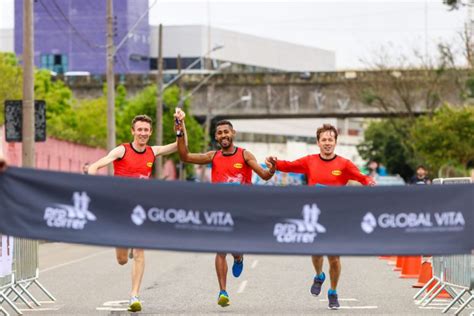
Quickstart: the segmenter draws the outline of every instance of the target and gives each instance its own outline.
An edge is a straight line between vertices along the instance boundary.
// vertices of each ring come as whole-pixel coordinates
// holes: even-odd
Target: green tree
[[[86,145],[97,147],[105,148],[107,139],[107,102],[105,97],[101,97],[96,99],[87,99],[78,101],[78,106],[75,110],[77,121],[77,142]]]
[[[4,104],[6,100],[10,100],[21,99],[22,93],[22,70],[20,66],[19,68],[17,57],[12,53],[0,53],[0,119],[0,125],[2,125],[4,121]]]
[[[47,132],[50,136],[60,139],[72,141],[77,141],[77,127],[78,121],[73,106],[76,101],[73,97],[72,92],[61,80],[51,80],[51,76],[49,70],[40,70],[35,73],[35,82],[34,87],[36,100],[45,100],[46,104]]]
[[[409,121],[400,119],[384,119],[379,121],[372,121],[365,131],[364,136],[364,142],[358,145],[357,148],[362,158],[368,161],[373,160],[378,162],[386,166],[387,170],[390,174],[398,174],[405,179],[409,179],[413,174],[413,165],[417,163],[414,160],[413,149],[410,145],[410,141],[402,135],[409,135],[410,128]]]
[[[151,85],[141,91],[135,96],[127,100],[123,110],[119,112],[117,119],[117,137],[118,143],[128,142],[131,140],[130,125],[132,120],[136,115],[145,114],[155,120],[156,114],[156,85]],[[179,87],[173,86],[165,90],[163,97],[164,108],[163,109],[163,144],[173,143],[177,138],[173,129],[174,123],[174,114],[175,108],[178,104],[179,100]],[[190,112],[190,106],[188,102],[185,102],[183,110],[186,112],[186,126],[189,137],[188,142],[189,150],[193,152],[201,152],[204,147],[204,135],[203,130],[199,123],[194,119]],[[155,144],[156,136],[156,129],[155,127],[150,140],[150,144]],[[175,154],[171,156],[175,163],[179,161],[179,156]],[[187,166],[188,173],[192,171],[192,166]]]
[[[411,130],[411,137],[415,151],[429,166],[435,175],[442,166],[448,165],[458,169],[464,169],[470,160],[474,159],[474,107],[468,106],[456,108],[446,105],[438,110],[432,117],[420,117]]]

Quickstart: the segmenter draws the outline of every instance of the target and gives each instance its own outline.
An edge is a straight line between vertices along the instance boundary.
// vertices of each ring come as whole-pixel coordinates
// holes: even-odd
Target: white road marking
[[[378,309],[378,306],[340,306],[339,309]]]
[[[444,306],[427,306],[425,307],[421,306],[418,308],[423,309],[440,309],[438,310],[446,309],[444,308],[448,305]],[[454,307],[450,309],[455,310],[458,309]]]
[[[117,301],[108,301],[103,303],[103,306],[99,307],[96,307],[96,310],[103,311],[127,311],[129,302],[128,300],[119,300]],[[145,301],[141,301],[142,303]]]
[[[244,292],[245,289],[248,282],[247,280],[244,280],[240,285],[238,290],[237,293],[241,293]]]
[[[117,307],[97,307],[96,310],[101,311],[126,311],[129,309],[126,307],[121,308]]]
[[[433,306],[446,306],[450,304],[450,302],[432,302],[428,305]],[[418,307],[422,307],[424,306],[420,306]]]
[[[358,299],[352,298],[338,298],[339,301],[358,301]],[[321,302],[328,302],[328,299],[320,299]]]
[[[118,307],[128,305],[129,301],[127,300],[120,300],[118,301],[110,301],[103,303],[103,306],[114,307]]]
[[[257,266],[258,262],[258,260],[254,260],[251,266],[252,270],[253,269]]]
[[[88,256],[80,258],[81,259],[74,260],[64,263],[54,266],[41,270],[40,269],[40,273],[42,273],[57,269],[65,266],[81,262],[97,256],[101,255],[105,253],[111,252],[111,250],[107,250],[92,254]]]
[[[21,312],[37,312],[52,311],[56,311],[63,307],[65,305],[60,306],[51,308],[43,308],[25,309],[20,309]]]

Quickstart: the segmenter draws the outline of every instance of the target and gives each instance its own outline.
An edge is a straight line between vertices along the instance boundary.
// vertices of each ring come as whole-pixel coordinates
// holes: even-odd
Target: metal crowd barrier
[[[470,255],[432,256],[433,278],[427,282],[423,288],[414,296],[415,301],[427,290],[426,294],[416,303],[426,307],[444,290],[450,295],[452,299],[448,305],[441,312],[446,313],[456,304],[460,305],[454,314],[458,315],[467,307],[473,307],[469,304],[474,300],[474,250]],[[472,178],[456,178],[434,179],[432,184],[451,184],[472,183]]]
[[[14,238],[13,267],[12,275],[4,278],[0,278],[0,314],[8,316],[9,314],[3,306],[5,302],[13,311],[19,315],[23,314],[17,305],[19,300],[23,303],[30,309],[41,306],[40,302],[35,298],[31,292],[31,287],[34,285],[52,301],[56,300],[54,296],[39,282],[39,268],[38,251],[39,245],[38,241],[20,238]]]

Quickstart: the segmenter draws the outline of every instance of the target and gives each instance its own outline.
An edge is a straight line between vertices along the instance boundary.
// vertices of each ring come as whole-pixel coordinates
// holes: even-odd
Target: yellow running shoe
[[[226,291],[225,290],[221,290],[218,296],[218,305],[220,305],[222,307],[226,307],[230,305],[230,302],[229,297]]]
[[[128,311],[133,312],[138,312],[142,310],[142,306],[141,302],[138,297],[139,296],[133,296],[132,298],[131,296],[130,303],[128,309]]]

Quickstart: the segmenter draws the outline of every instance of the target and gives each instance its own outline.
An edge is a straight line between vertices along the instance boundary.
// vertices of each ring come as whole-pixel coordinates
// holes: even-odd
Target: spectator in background
[[[411,178],[410,183],[411,184],[431,184],[431,180],[429,179],[427,170],[423,165],[419,165],[416,169],[416,174]]]
[[[88,172],[90,164],[91,163],[87,162],[83,165],[82,169],[82,173],[86,175],[88,174]]]
[[[379,174],[379,163],[373,160],[367,164],[368,173],[368,177],[369,176],[373,178],[376,178]]]

